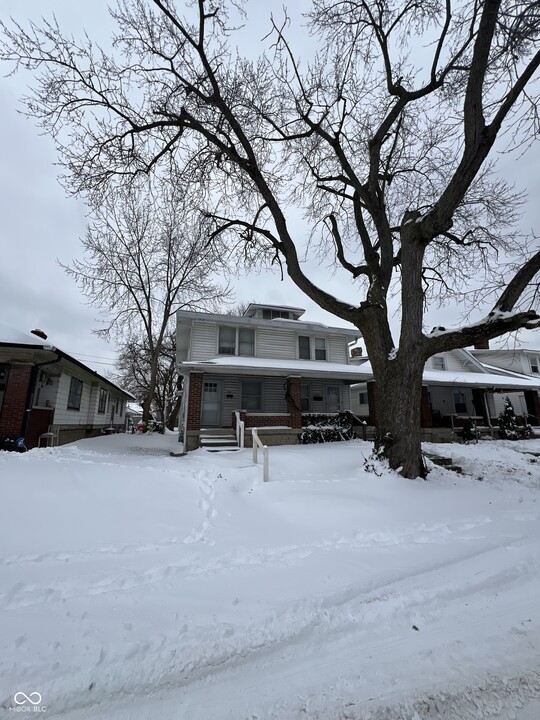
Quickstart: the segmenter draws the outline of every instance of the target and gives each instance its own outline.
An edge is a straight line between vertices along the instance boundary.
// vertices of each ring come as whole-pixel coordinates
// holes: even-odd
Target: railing
[[[240,449],[245,447],[244,441],[245,431],[245,423],[241,420],[239,411],[235,411],[236,425],[236,438],[238,442]]]
[[[258,461],[258,449],[261,448],[263,455],[263,481],[266,482],[269,480],[268,462],[268,447],[262,444],[262,442],[259,437],[256,428],[252,428],[253,461],[256,465]]]

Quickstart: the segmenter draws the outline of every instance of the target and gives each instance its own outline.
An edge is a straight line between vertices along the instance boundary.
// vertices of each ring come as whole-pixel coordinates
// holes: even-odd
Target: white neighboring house
[[[179,426],[185,450],[193,450],[201,445],[225,444],[227,434],[236,443],[236,419],[240,419],[246,424],[246,445],[250,438],[249,428],[257,427],[266,444],[296,444],[302,425],[302,413],[336,413],[350,408],[349,385],[369,377],[350,359],[349,346],[357,341],[359,334],[356,328],[330,327],[319,323],[301,320],[304,309],[285,306],[266,305],[251,303],[243,316],[177,311],[177,355],[178,369],[184,380]]]
[[[529,377],[540,386],[540,350],[524,348],[504,349],[491,349],[487,348],[476,348],[470,351],[485,367],[494,372],[506,371],[520,376],[524,375]],[[538,391],[535,395],[522,392],[508,394],[517,414],[528,415],[530,425],[540,426],[540,399]],[[501,412],[504,406],[504,394],[495,394],[494,399],[496,413]]]
[[[26,334],[0,324],[0,438],[16,439],[24,436],[26,448],[30,449],[38,445],[40,435],[50,431],[59,444],[97,435],[106,429],[120,430],[124,428],[126,402],[133,400],[133,396],[71,356],[52,345],[43,332],[38,330]]]
[[[479,425],[496,426],[498,415],[504,405],[504,398],[508,395],[516,400],[514,407],[517,415],[525,422],[538,425],[530,410],[538,400],[538,389],[540,385],[540,376],[535,378],[493,366],[487,366],[468,350],[458,349],[435,355],[427,361],[423,374],[422,403],[422,425],[426,437],[436,437],[432,428],[453,429],[462,425],[467,418],[473,418]],[[372,425],[376,425],[376,408],[373,401],[375,395],[369,382],[351,386],[351,411]],[[363,365],[365,371],[372,370],[368,362]],[[441,432],[438,439],[444,439]]]

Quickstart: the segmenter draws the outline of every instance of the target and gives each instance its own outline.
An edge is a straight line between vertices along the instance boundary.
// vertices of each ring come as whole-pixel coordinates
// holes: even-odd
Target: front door
[[[221,380],[204,380],[203,385],[202,412],[201,422],[203,427],[221,426],[221,408],[222,386]]]

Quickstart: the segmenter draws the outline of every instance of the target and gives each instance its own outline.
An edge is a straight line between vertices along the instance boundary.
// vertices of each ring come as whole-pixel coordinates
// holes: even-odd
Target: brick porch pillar
[[[301,396],[301,380],[300,376],[289,376],[287,379],[286,400],[287,404],[287,411],[290,415],[290,423],[292,428],[302,428]]]
[[[427,387],[423,386],[421,394],[421,427],[425,428],[429,428],[433,427],[432,416]]]
[[[203,389],[203,373],[196,373],[192,372],[189,377],[188,392],[188,403],[186,428],[188,431],[193,430],[200,430],[201,424],[201,413]]]
[[[0,435],[4,435],[12,438],[16,438],[22,435],[25,419],[25,412],[32,372],[32,365],[20,365],[14,364],[9,367],[9,373],[2,407],[0,411]]]
[[[369,410],[368,425],[377,427],[377,417],[378,395],[375,381],[367,382],[368,404]]]

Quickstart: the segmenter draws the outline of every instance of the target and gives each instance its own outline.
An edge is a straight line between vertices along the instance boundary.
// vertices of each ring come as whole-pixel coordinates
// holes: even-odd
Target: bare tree
[[[116,338],[136,337],[139,350],[143,349],[145,368],[145,390],[143,402],[143,420],[147,423],[163,366],[163,354],[172,316],[177,309],[215,310],[220,304],[228,302],[230,290],[216,280],[216,274],[224,269],[223,256],[216,247],[204,241],[203,225],[196,211],[190,210],[178,189],[166,178],[154,179],[151,186],[147,181],[126,187],[109,187],[99,206],[94,207],[83,243],[84,258],[63,267],[76,281],[91,304],[105,312],[104,326],[95,333],[108,338],[112,333]],[[138,357],[134,361],[133,370],[142,358]]]
[[[181,393],[180,378],[176,365],[176,333],[173,326],[165,335],[158,360],[154,393],[154,404],[164,424],[169,430],[173,430],[178,421],[178,414],[180,409]],[[135,337],[128,340],[121,345],[116,365],[118,371],[115,377],[116,382],[132,393],[142,406],[149,393],[152,363],[152,353],[143,338]]]
[[[230,0],[194,1],[184,15],[171,0],[122,0],[111,14],[117,25],[116,56],[102,52],[87,40],[80,44],[62,34],[56,23],[5,27],[4,58],[39,72],[36,88],[26,101],[28,110],[56,140],[71,191],[98,193],[112,176],[150,172],[172,154],[183,171],[201,183],[201,200],[214,222],[213,239],[229,237],[248,262],[264,257],[283,264],[292,281],[322,308],[355,325],[362,333],[372,363],[379,401],[376,445],[407,478],[425,474],[420,443],[420,402],[423,365],[432,354],[537,325],[539,252],[514,230],[520,198],[494,171],[495,149],[533,141],[539,127],[535,79],[540,59],[536,46],[540,27],[539,2],[528,0],[314,0],[307,20],[320,48],[313,61],[302,63],[285,36],[288,20],[270,22],[271,53],[254,61],[234,53],[230,39],[244,6]],[[469,284],[491,301],[489,314],[459,329],[428,332],[422,323],[426,304],[433,296],[446,298],[464,291]],[[331,257],[355,296],[353,301],[339,299],[312,281],[301,259],[310,251],[322,260]],[[400,295],[402,328],[398,339],[391,336],[388,302],[393,292]],[[307,234],[295,235],[288,220],[294,207],[302,211]]]

